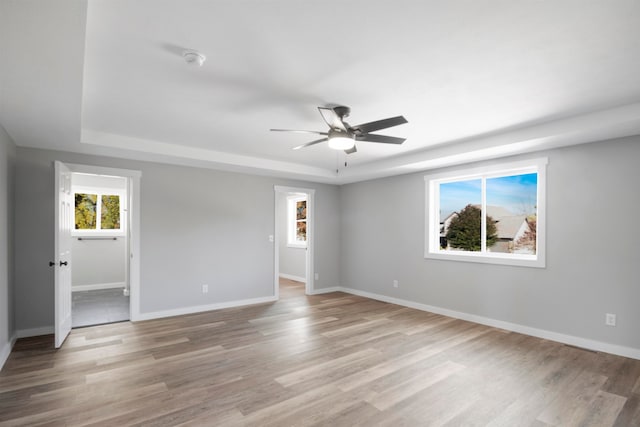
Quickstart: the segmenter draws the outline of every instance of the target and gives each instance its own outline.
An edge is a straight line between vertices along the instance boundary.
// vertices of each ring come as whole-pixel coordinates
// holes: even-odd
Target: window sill
[[[126,233],[120,230],[116,230],[112,231],[103,230],[101,231],[90,232],[84,231],[72,231],[71,236],[75,238],[80,237],[84,238],[97,237],[125,237]]]
[[[532,255],[519,255],[513,254],[507,257],[498,254],[490,253],[466,253],[460,252],[456,253],[432,252],[426,252],[423,258],[442,260],[468,262],[522,267],[539,268],[545,268],[545,262],[544,257],[540,255],[536,256]]]
[[[305,244],[296,244],[288,243],[287,246],[288,248],[299,249],[306,249],[307,247],[307,245]]]

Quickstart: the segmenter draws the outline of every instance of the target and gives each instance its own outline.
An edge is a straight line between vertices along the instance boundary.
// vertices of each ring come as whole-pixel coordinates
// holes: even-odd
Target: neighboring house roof
[[[499,206],[497,206],[487,205],[486,210],[487,208],[487,214],[495,220],[499,220],[501,218],[514,216],[514,214],[510,211],[503,207]],[[480,209],[482,207],[479,205],[472,205]]]
[[[503,207],[499,206],[488,205],[486,208],[488,214],[492,219],[496,221],[497,234],[499,239],[504,239],[515,240],[518,238],[527,230],[528,226],[526,220],[528,215],[515,215],[511,212]],[[444,219],[440,224],[445,227],[442,227],[441,236],[444,237],[451,221],[459,213],[453,212]],[[475,207],[480,208],[480,205],[472,205]]]
[[[514,216],[508,216],[497,219],[496,227],[497,229],[498,238],[503,239],[507,239],[514,240],[521,232],[523,225],[526,226],[526,215],[516,215]]]
[[[447,216],[444,220],[440,222],[441,227],[440,228],[440,235],[441,237],[445,237],[450,224],[453,218],[457,217],[459,213],[455,212],[453,212]]]

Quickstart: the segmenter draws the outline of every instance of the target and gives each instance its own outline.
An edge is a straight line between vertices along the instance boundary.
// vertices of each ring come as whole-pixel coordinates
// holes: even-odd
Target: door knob
[[[68,265],[68,262],[66,261],[60,261],[60,266],[64,266]]]
[[[49,266],[52,267],[50,266],[55,266],[55,262],[49,261]]]

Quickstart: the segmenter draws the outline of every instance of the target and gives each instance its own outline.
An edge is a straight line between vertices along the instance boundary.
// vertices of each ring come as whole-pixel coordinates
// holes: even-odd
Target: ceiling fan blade
[[[362,141],[379,143],[396,144],[402,144],[407,138],[401,138],[382,135],[370,134],[366,134],[364,135],[357,135],[356,138],[357,141]]]
[[[300,130],[280,129],[270,129],[270,131],[283,132],[300,133],[309,134],[328,135],[328,132],[313,131],[305,130]]]
[[[354,143],[354,146],[351,148],[343,151],[347,154],[351,154],[357,152],[357,148],[356,147]]]
[[[342,120],[335,110],[331,108],[322,107],[318,107],[318,109],[323,118],[330,128],[335,129],[339,129],[346,132],[347,129]]]
[[[367,133],[392,127],[403,124],[408,123],[408,121],[402,116],[394,117],[353,126],[352,129],[361,131],[363,133]]]
[[[292,148],[293,150],[297,150],[303,148],[313,145],[323,142],[328,141],[328,138],[323,138],[321,139],[320,139],[303,144]]]

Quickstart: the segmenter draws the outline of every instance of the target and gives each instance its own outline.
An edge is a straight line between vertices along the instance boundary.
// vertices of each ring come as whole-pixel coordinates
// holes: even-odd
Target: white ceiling
[[[363,0],[311,2],[296,0],[131,0],[88,1],[0,0],[0,122],[18,145],[159,161],[302,178],[322,182],[343,183],[553,147],[587,142],[640,133],[640,4],[637,0],[551,1],[528,0],[476,1]],[[270,128],[327,130],[316,106],[338,104],[351,106],[351,125],[403,114],[410,123],[379,132],[408,138],[403,146],[358,143],[358,152],[348,156],[320,144],[298,151],[290,148],[316,138],[305,135],[269,132]],[[182,58],[183,49],[197,49],[208,57],[202,68],[187,65]]]

